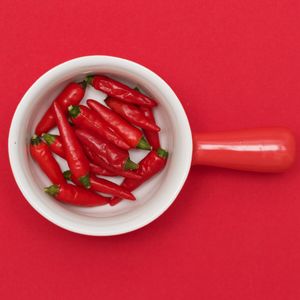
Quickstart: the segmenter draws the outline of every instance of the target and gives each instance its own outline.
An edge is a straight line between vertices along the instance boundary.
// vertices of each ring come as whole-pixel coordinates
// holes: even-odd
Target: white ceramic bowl
[[[107,56],[85,56],[68,61],[53,68],[40,77],[30,88],[23,97],[16,110],[10,128],[8,145],[10,162],[15,179],[22,193],[29,203],[42,215],[50,221],[61,227],[71,231],[87,235],[104,236],[120,234],[135,230],[146,225],[158,217],[172,204],[183,185],[189,172],[192,154],[192,139],[191,132],[187,117],[179,100],[167,83],[157,75],[148,69],[134,62],[119,58]],[[90,208],[77,207],[60,203],[43,192],[43,187],[51,184],[29,155],[29,142],[38,121],[52,102],[54,98],[68,82],[82,80],[86,75],[99,73],[111,76],[132,85],[140,86],[147,94],[158,100],[159,106],[156,112],[156,118],[162,129],[161,134],[162,146],[169,151],[169,158],[165,170],[147,182],[135,192],[138,201],[125,201],[114,207],[107,206]],[[94,90],[90,87],[87,91],[84,99],[97,97],[100,102],[103,97],[100,92]],[[132,150],[131,157],[137,159],[141,157],[141,153]],[[64,162],[60,161],[61,167],[65,167]]]

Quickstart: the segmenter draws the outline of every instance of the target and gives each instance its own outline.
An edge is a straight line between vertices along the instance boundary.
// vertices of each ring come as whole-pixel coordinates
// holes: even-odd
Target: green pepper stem
[[[143,137],[142,137],[136,147],[137,148],[145,150],[151,150],[152,148],[145,138]]]
[[[50,145],[55,142],[57,135],[49,134],[50,133],[45,133],[41,135],[43,136],[42,137],[44,141],[45,141],[47,145]]]
[[[91,186],[90,182],[90,178],[88,174],[84,176],[83,176],[78,179],[79,181],[85,188],[89,189]]]
[[[82,80],[84,81],[77,83],[82,86],[83,89],[86,89],[87,83],[87,81],[86,80]]]
[[[80,107],[77,105],[70,105],[68,108],[69,114],[71,118],[76,118],[80,113]]]
[[[44,192],[45,192],[51,196],[54,197],[59,193],[59,189],[60,189],[58,185],[52,185],[48,187],[46,187],[44,188]]]
[[[85,78],[85,82],[88,84],[92,85],[92,83],[94,76],[93,75],[89,75]]]
[[[37,145],[41,143],[41,138],[38,136],[34,134],[31,139],[31,144],[33,145]]]
[[[128,158],[126,161],[125,166],[124,165],[125,170],[135,170],[139,168],[139,165],[132,161]]]
[[[71,171],[69,170],[67,170],[63,172],[63,175],[65,179],[70,181],[72,177]]]
[[[158,148],[156,151],[156,152],[158,155],[160,157],[164,159],[167,159],[168,157],[168,152],[165,150],[161,148]]]

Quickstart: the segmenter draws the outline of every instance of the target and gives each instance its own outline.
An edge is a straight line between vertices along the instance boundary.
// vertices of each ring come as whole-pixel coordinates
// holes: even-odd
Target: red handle
[[[192,165],[204,165],[228,168],[232,169],[249,171],[264,172],[280,172],[289,168],[293,163],[295,159],[295,139],[293,135],[288,129],[282,128],[260,128],[254,129],[227,132],[207,133],[197,133],[193,134],[193,150]]]

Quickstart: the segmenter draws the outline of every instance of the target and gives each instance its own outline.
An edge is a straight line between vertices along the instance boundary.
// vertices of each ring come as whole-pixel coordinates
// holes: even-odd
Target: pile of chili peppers
[[[88,76],[81,84],[73,82],[67,85],[54,101],[38,124],[30,144],[30,152],[32,157],[51,181],[52,185],[45,188],[45,192],[62,202],[74,205],[87,206],[95,206],[108,204],[115,205],[124,199],[132,201],[136,199],[132,192],[147,180],[162,170],[166,164],[169,152],[161,148],[159,136],[160,127],[156,124],[152,109],[157,106],[157,102],[145,95],[137,88],[133,89],[117,81],[102,75]],[[95,100],[87,100],[87,107],[78,103],[83,99],[88,83],[95,89],[107,94],[105,101],[106,106]],[[128,150],[135,148],[150,152],[138,163],[134,162],[130,159]],[[67,161],[69,169],[63,172],[52,153],[54,153]],[[125,179],[120,185],[98,176],[121,176]],[[54,127],[58,127],[59,135],[49,133]]]

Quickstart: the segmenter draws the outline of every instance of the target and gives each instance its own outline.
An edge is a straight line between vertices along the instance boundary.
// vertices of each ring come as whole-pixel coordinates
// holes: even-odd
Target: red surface
[[[145,65],[162,76],[174,89],[187,111],[193,129],[201,131],[229,130],[241,128],[284,125],[293,129],[299,141],[300,131],[300,17],[300,2],[296,0],[284,1],[249,0],[129,1],[31,1],[14,1],[2,0],[0,14],[1,47],[0,51],[1,127],[1,158],[0,277],[0,299],[227,299],[285,299],[300,299],[300,187],[299,162],[288,173],[280,175],[262,175],[198,167],[193,169],[183,189],[175,203],[163,216],[147,227],[126,235],[107,238],[88,237],[74,234],[59,228],[44,219],[30,207],[16,186],[8,162],[6,145],[9,124],[18,102],[34,80],[51,67],[68,59],[89,54],[109,54],[134,60]]]
[[[228,168],[235,170],[273,173],[289,170],[295,164],[296,156],[296,139],[294,135],[288,128],[269,127],[271,128],[260,128],[229,131],[210,132],[202,133],[203,132],[193,133],[193,147],[192,166],[197,165],[201,165]]]

